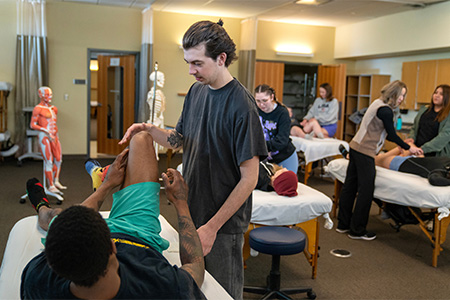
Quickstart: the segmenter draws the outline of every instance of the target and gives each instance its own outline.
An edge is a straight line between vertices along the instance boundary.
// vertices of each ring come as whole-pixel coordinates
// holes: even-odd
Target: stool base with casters
[[[56,204],[61,205],[64,199],[60,194],[52,192],[47,189],[47,180],[45,174],[45,169],[43,172],[43,180],[42,185],[43,183],[44,190],[47,196],[52,196],[56,198],[57,200]],[[27,193],[23,195],[22,194],[20,201],[22,204],[26,202],[27,194]],[[45,165],[45,162],[44,163]]]
[[[260,299],[270,299],[274,298],[283,299],[291,299],[288,295],[300,293],[307,293],[308,298],[315,299],[316,295],[310,287],[301,287],[297,288],[281,289],[280,259],[281,255],[290,255],[303,252],[306,244],[306,237],[302,232],[286,227],[267,226],[257,228],[251,231],[249,235],[249,243],[251,248],[261,253],[272,255],[272,265],[270,273],[267,278],[267,287],[256,287],[244,286],[244,292],[260,294],[265,295]]]

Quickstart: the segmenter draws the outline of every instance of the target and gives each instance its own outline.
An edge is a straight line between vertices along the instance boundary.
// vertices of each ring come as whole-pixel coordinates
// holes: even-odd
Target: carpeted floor
[[[339,234],[332,230],[323,229],[323,218],[319,218],[321,223],[320,230],[318,272],[316,279],[311,279],[311,269],[303,254],[281,257],[281,287],[312,286],[319,299],[450,299],[450,291],[447,285],[450,280],[450,241],[445,242],[436,268],[431,267],[432,245],[417,225],[404,225],[398,233],[389,226],[390,221],[381,219],[376,205],[373,205],[368,228],[377,233],[377,239],[373,241],[357,241],[349,239],[345,234]],[[8,159],[0,163],[0,259],[2,259],[9,232],[14,224],[23,217],[34,214],[34,210],[28,202],[24,204],[19,203],[20,198],[25,192],[25,182],[32,177],[42,178],[42,161],[25,161],[21,167],[17,166],[16,161]],[[91,193],[91,181],[84,168],[84,157],[78,156],[64,157],[61,175],[61,182],[68,186],[62,208],[81,202]],[[263,286],[270,269],[271,257],[262,253],[257,256],[248,258],[245,273],[245,281],[246,285]],[[333,197],[333,180],[319,177],[317,168],[315,174],[309,181],[309,185]],[[176,228],[176,215],[173,207],[168,203],[162,191],[160,204],[161,214]],[[349,250],[353,255],[349,258],[339,258],[330,254],[330,250],[338,248]],[[175,167],[180,163],[181,157],[178,153],[173,159],[170,166]],[[168,166],[163,155],[160,161],[160,172]],[[260,296],[244,293],[245,299],[258,299]],[[107,200],[101,210],[109,210],[112,202]],[[112,159],[98,159],[104,165],[110,163]],[[297,295],[293,299],[304,299],[307,295]],[[56,199],[50,199],[51,203],[56,203]]]

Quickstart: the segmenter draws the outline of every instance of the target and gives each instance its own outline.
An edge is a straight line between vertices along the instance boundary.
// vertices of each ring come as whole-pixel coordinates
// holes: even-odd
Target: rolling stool
[[[308,298],[315,299],[316,295],[312,290],[312,288],[300,288],[280,289],[280,255],[290,255],[303,252],[306,242],[306,237],[302,232],[286,227],[266,226],[253,229],[249,235],[249,244],[251,248],[259,252],[272,255],[272,265],[270,273],[267,279],[268,287],[250,287],[244,286],[244,292],[260,294],[264,294],[263,299],[268,299],[275,297],[282,299],[291,299],[287,294],[307,293]]]

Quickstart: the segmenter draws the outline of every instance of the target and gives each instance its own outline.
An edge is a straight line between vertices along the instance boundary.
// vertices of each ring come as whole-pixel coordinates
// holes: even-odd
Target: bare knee
[[[145,131],[141,131],[134,135],[131,140],[130,145],[138,143],[139,144],[153,144],[153,137],[149,133]]]

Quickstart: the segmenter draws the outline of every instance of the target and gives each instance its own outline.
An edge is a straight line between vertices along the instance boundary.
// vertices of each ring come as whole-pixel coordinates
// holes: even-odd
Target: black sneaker
[[[338,150],[339,148],[339,150],[341,154],[344,158],[348,159],[348,155],[349,153],[346,149],[344,145],[340,144]]]
[[[351,233],[348,234],[348,237],[352,239],[359,240],[368,240],[366,241],[374,240],[376,238],[376,234],[372,232],[367,232],[363,235],[355,235]]]
[[[337,232],[342,234],[350,232],[349,231],[349,229],[342,229],[337,227],[336,229],[336,233]]]

